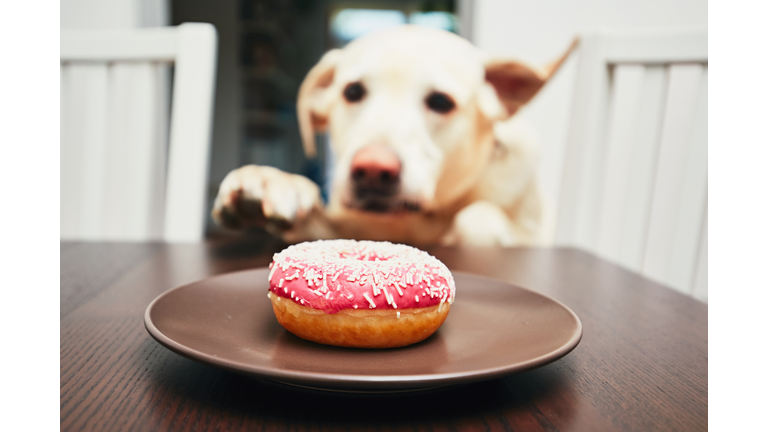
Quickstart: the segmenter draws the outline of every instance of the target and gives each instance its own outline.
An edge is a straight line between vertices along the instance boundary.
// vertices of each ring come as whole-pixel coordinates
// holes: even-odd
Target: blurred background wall
[[[600,27],[675,27],[707,24],[707,0],[660,0],[628,1],[594,0],[542,0],[534,2],[515,0],[435,0],[431,1],[409,0],[128,0],[61,0],[61,28],[125,28],[175,25],[185,22],[210,22],[216,26],[219,34],[219,51],[208,200],[210,206],[221,181],[230,170],[249,163],[272,165],[287,171],[304,174],[323,185],[328,163],[323,144],[318,160],[308,161],[302,154],[295,112],[296,93],[303,77],[327,49],[342,46],[351,39],[373,29],[409,22],[443,28],[461,34],[489,53],[514,57],[535,65],[542,65],[558,57],[579,32]],[[547,238],[552,236],[569,117],[578,54],[570,59],[559,73],[521,114],[531,123],[541,142],[540,182],[547,208]]]

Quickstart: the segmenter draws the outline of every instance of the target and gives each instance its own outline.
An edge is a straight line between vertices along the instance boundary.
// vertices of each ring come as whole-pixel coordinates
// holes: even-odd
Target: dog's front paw
[[[450,231],[441,238],[442,245],[500,246],[507,247],[521,244],[515,232],[513,226],[505,212],[497,205],[487,201],[477,201],[462,209],[454,218]]]
[[[316,206],[320,206],[320,194],[317,185],[305,177],[287,173],[272,167],[249,165],[232,171],[226,176],[221,185],[212,212],[212,217],[219,225],[231,229],[241,229],[253,226],[265,227],[269,230],[278,233],[289,230],[306,218]]]

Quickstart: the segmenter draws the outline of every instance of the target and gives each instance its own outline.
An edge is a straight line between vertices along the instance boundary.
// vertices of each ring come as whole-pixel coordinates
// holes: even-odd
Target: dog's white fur
[[[535,178],[536,146],[509,118],[536,94],[569,53],[542,71],[514,61],[489,58],[464,39],[447,32],[411,26],[402,26],[361,37],[340,50],[329,51],[307,76],[299,91],[298,114],[306,154],[314,156],[315,134],[327,130],[336,160],[328,206],[323,207],[317,186],[308,179],[268,167],[251,165],[232,171],[222,183],[211,215],[222,225],[234,228],[260,224],[290,242],[323,238],[347,238],[383,240],[420,245],[438,244],[510,245],[531,244],[537,242],[542,211]],[[394,203],[390,212],[374,213],[356,209],[349,173],[355,153],[369,145],[380,145],[391,149],[402,161],[401,183],[396,202],[417,204],[418,211],[406,211]],[[424,100],[434,91],[448,95],[456,104],[452,111],[442,114],[429,110]],[[349,103],[342,95],[346,85],[360,81],[367,91],[361,102]]]

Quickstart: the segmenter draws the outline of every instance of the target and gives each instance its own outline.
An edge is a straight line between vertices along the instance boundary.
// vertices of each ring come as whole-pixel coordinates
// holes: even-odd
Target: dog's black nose
[[[370,198],[385,197],[392,196],[398,192],[400,180],[401,163],[394,151],[386,147],[377,145],[371,145],[362,149],[354,156],[351,166],[351,177],[356,198],[363,200]]]

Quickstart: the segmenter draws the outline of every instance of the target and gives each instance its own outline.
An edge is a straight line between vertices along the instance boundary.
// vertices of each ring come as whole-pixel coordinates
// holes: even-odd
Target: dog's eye
[[[455,104],[451,98],[446,94],[437,92],[433,92],[427,97],[426,102],[427,106],[432,110],[439,113],[444,114],[449,112],[455,108]]]
[[[349,102],[357,102],[361,100],[365,95],[366,91],[362,84],[358,82],[354,82],[347,85],[343,92],[344,98]]]

